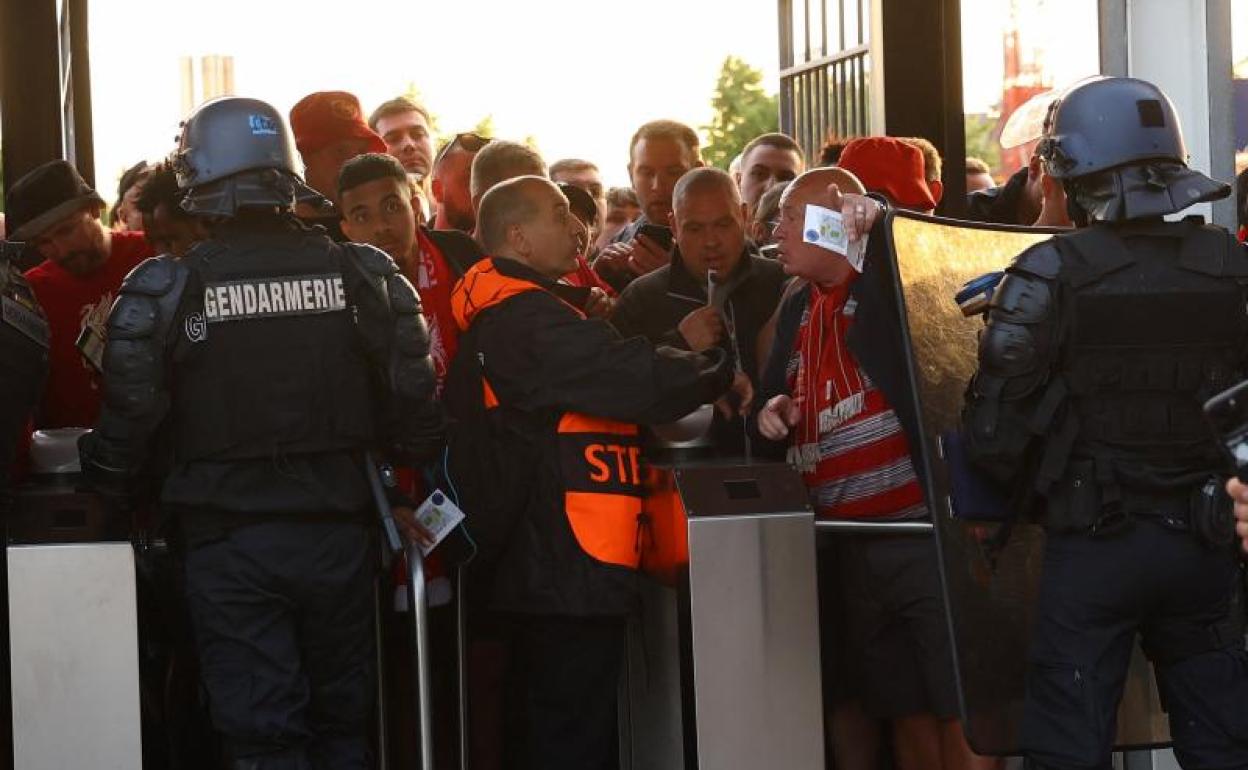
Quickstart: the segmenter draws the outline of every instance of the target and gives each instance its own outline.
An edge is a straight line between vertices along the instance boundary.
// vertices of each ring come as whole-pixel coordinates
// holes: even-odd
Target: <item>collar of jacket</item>
[[[706,303],[707,297],[705,277],[700,281],[696,280],[686,268],[678,246],[672,245],[667,294],[674,298],[686,300],[700,305]],[[753,271],[752,258],[757,254],[748,242],[743,249],[741,258],[730,274],[723,280],[717,284],[718,291],[728,297],[739,286],[746,281]]]
[[[589,289],[569,285],[561,281],[553,281],[522,262],[504,257],[492,257],[490,258],[498,272],[510,278],[515,278],[537,284],[541,288],[551,293],[566,305],[570,305],[581,312],[585,313],[585,304],[589,297]]]

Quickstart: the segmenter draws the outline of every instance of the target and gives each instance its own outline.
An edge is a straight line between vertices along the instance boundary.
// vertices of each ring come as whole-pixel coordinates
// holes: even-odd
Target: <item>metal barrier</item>
[[[467,645],[467,611],[465,565],[456,567],[453,588],[456,607],[457,698],[459,755],[459,770],[469,770],[469,729],[467,668],[468,664]]]
[[[932,532],[934,527],[931,521],[889,521],[879,522],[844,520],[816,520],[814,525],[817,534],[826,532],[837,533],[876,533],[919,534]]]

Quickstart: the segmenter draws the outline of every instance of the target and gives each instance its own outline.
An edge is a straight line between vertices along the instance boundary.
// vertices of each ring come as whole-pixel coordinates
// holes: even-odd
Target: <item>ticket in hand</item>
[[[433,537],[432,543],[419,545],[423,555],[427,556],[465,517],[464,512],[440,490],[436,490],[416,509],[416,519]]]
[[[803,231],[803,241],[844,256],[857,272],[862,273],[867,238],[865,234],[857,241],[851,244],[840,213],[827,208],[807,203]]]

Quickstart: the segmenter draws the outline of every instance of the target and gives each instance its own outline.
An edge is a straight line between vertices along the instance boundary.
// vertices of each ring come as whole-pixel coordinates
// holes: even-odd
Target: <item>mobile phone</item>
[[[1206,417],[1216,432],[1223,447],[1236,466],[1238,479],[1248,484],[1248,380],[1210,398],[1203,406]]]
[[[666,251],[671,249],[674,238],[672,229],[664,226],[650,223],[647,223],[640,226],[636,232],[636,236],[645,236]]]

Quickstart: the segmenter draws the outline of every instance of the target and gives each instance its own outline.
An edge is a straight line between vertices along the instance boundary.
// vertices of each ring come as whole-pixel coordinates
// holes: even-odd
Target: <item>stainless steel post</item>
[[[375,581],[374,588],[374,613],[377,696],[377,705],[378,721],[377,736],[378,746],[377,750],[378,770],[389,770],[388,745],[388,732],[386,702],[386,673],[382,623],[384,594],[382,587],[384,576],[381,580]]]
[[[431,695],[429,662],[430,656],[428,633],[427,587],[423,559],[418,545],[407,545],[406,553],[409,570],[409,595],[413,624],[413,636],[416,661],[416,692],[420,753],[420,770],[433,770],[434,762]]]
[[[467,613],[465,568],[462,564],[455,569],[456,634],[457,682],[458,737],[459,745],[459,770],[469,770],[469,735],[468,686],[467,672],[468,664],[467,641]]]

